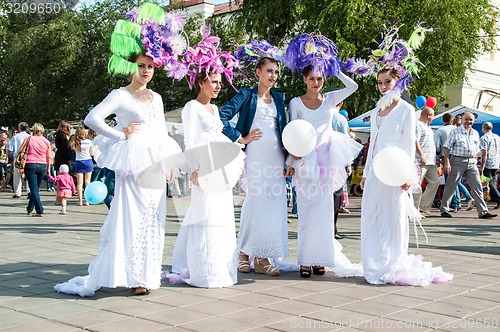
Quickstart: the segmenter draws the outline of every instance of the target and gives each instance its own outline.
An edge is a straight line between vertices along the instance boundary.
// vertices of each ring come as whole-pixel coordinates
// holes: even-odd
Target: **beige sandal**
[[[263,266],[265,265],[260,264],[261,259],[262,260],[266,258],[260,258],[255,257],[254,260],[255,272],[261,274],[263,274],[271,276],[277,276],[281,273],[280,272],[277,268],[270,264]]]
[[[148,295],[150,293],[149,289],[148,289],[144,287],[140,286],[141,287],[132,288],[132,291],[134,295]]]
[[[248,255],[244,254],[245,253],[240,253],[239,256],[238,268],[238,272],[245,273],[249,273],[251,268],[250,267],[250,263],[248,260]]]

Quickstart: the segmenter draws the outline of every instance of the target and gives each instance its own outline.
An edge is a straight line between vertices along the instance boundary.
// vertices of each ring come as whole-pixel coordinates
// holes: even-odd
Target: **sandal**
[[[249,273],[251,269],[250,267],[250,263],[248,260],[248,255],[247,255],[243,253],[239,253],[238,272],[245,273]]]
[[[311,276],[311,269],[308,265],[307,268],[307,270],[305,266],[300,266],[300,274],[301,278],[310,278]]]
[[[270,264],[263,266],[265,265],[260,264],[261,259],[262,260],[266,258],[260,258],[254,257],[254,262],[255,272],[259,274],[263,274],[271,276],[277,276],[281,273],[280,272],[277,268]]]
[[[312,268],[314,276],[315,275],[324,275],[326,271],[324,267],[320,266],[313,266]]]
[[[342,207],[339,209],[339,213],[344,213],[348,214],[351,212],[346,208]]]
[[[149,289],[146,288],[141,286],[142,287],[132,288],[132,290],[134,295],[148,295],[150,293]]]

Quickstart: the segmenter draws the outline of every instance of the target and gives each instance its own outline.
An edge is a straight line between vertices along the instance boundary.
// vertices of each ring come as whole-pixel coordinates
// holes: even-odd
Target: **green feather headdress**
[[[126,14],[126,20],[118,20],[112,33],[110,47],[112,54],[108,63],[108,72],[114,75],[128,75],[137,71],[137,64],[128,60],[132,55],[144,54],[153,58],[154,64],[158,67],[164,65],[168,62],[170,66],[178,61],[179,47],[174,46],[185,43],[185,39],[180,34],[185,21],[183,14],[169,13],[168,22],[166,22],[167,15],[162,7],[153,3],[144,3],[141,7],[133,9]]]

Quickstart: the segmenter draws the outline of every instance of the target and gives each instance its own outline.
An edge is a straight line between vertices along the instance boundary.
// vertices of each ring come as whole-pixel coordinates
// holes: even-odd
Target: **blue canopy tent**
[[[349,127],[355,131],[365,132],[369,132],[370,130],[371,121],[370,116],[371,111],[369,111],[353,119],[348,121],[348,123]]]
[[[500,113],[484,110],[480,110],[462,105],[461,105],[442,113],[438,114],[430,124],[433,129],[437,129],[443,125],[442,117],[444,113],[451,113],[455,117],[459,115],[462,116],[467,111],[472,113],[475,118],[473,128],[479,132],[480,136],[482,135],[482,126],[484,122],[491,122],[493,125],[493,132],[500,135]]]
[[[475,121],[473,128],[475,129],[482,135],[481,127],[484,122],[491,122],[493,125],[493,132],[500,135],[500,113],[484,110],[480,110],[461,105],[444,112],[447,113],[451,113],[455,117],[458,115],[463,115],[467,111],[471,112],[475,117]],[[349,121],[349,127],[355,131],[369,133],[371,123],[370,112],[367,112]],[[439,113],[431,123],[432,129],[437,129],[443,126],[442,117],[444,113]],[[417,110],[416,114],[417,120],[420,113]]]

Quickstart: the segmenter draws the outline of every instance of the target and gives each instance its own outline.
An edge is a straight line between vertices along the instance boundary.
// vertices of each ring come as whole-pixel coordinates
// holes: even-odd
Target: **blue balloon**
[[[106,186],[103,182],[99,181],[96,181],[92,182],[86,187],[84,192],[84,196],[87,202],[91,204],[98,204],[102,202],[108,194],[108,190]]]
[[[426,104],[426,98],[423,96],[418,96],[415,101],[415,103],[418,109],[419,109],[425,106]]]
[[[348,113],[345,109],[341,109],[339,112],[339,114],[343,115],[344,117],[348,118]]]

